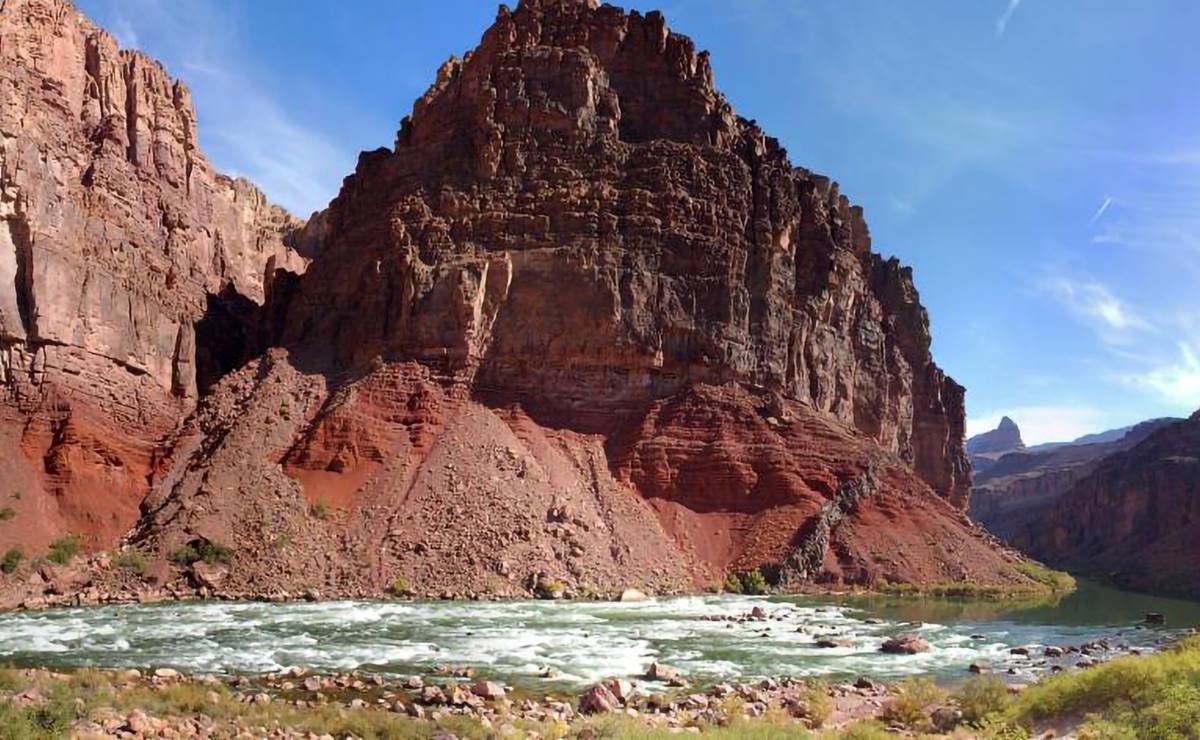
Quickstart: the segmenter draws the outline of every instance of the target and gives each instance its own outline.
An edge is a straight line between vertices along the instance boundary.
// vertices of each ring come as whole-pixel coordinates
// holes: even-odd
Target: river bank
[[[577,696],[550,694],[536,696],[451,668],[437,680],[415,676],[399,681],[358,673],[318,675],[299,668],[261,677],[188,677],[168,668],[150,672],[85,670],[67,673],[36,669],[0,669],[0,738],[147,738],[152,737],[353,738],[655,738],[697,733],[709,737],[807,737],[862,740],[901,735],[965,738],[1094,737],[1184,737],[1200,716],[1200,639],[1191,637],[1155,655],[1125,657],[1026,684],[1006,685],[995,677],[977,676],[950,691],[922,678],[886,685],[864,678],[851,683],[832,684],[783,678],[719,684],[697,692],[680,676],[676,687],[659,692],[621,678],[600,682]],[[671,668],[653,665],[647,677],[653,683]]]

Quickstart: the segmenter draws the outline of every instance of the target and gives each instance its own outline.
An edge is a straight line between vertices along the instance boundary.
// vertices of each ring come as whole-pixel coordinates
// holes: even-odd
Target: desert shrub
[[[60,565],[65,565],[79,552],[81,545],[79,537],[72,535],[58,539],[51,543],[47,557],[50,561]]]
[[[993,676],[978,676],[967,681],[955,694],[956,701],[963,714],[963,721],[976,726],[989,716],[1002,712],[1010,702],[1007,687],[1001,679]]]
[[[807,717],[814,727],[818,728],[823,726],[833,714],[835,707],[834,702],[830,695],[828,685],[823,681],[816,681],[806,687],[804,699],[807,706]]]
[[[315,518],[323,521],[329,519],[331,515],[331,510],[328,504],[323,501],[317,501],[311,505],[310,510],[311,515]]]
[[[16,515],[16,511],[12,507],[7,506],[3,507],[0,507],[0,521],[7,521],[13,519]]]
[[[8,549],[0,560],[0,570],[6,574],[10,574],[17,570],[25,556],[21,548],[13,547]]]
[[[753,570],[743,575],[742,580],[743,592],[747,594],[756,595],[766,594],[769,590],[769,585],[762,573],[758,570]]]
[[[743,588],[741,580],[737,574],[731,573],[727,577],[723,586],[723,590],[728,593],[740,594],[743,593]]]
[[[1090,716],[1085,728],[1090,738],[1151,738],[1168,740],[1190,738],[1191,729],[1200,725],[1200,636],[1181,641],[1174,648],[1152,655],[1123,657],[1086,670],[1060,674],[1032,685],[1018,697],[1004,714],[1004,718],[1028,728],[1048,719],[1071,716]],[[1086,737],[1081,728],[1080,737]]]
[[[192,545],[187,544],[173,550],[169,555],[169,560],[177,564],[184,565],[188,565],[201,559],[198,552]]]
[[[129,550],[118,553],[113,560],[114,566],[138,575],[144,575],[148,567],[148,561],[145,555],[139,551],[135,550]]]
[[[895,687],[895,695],[884,711],[883,716],[887,721],[917,732],[929,731],[933,729],[929,710],[946,699],[946,692],[940,688],[930,678],[909,678]]]
[[[189,565],[201,560],[208,564],[213,565],[220,563],[229,564],[232,558],[232,549],[222,544],[200,539],[182,546],[171,552],[168,558],[173,562],[182,565]]]
[[[398,597],[410,595],[413,591],[409,582],[404,576],[398,576],[393,579],[387,590],[390,595]]]
[[[820,737],[830,740],[892,740],[896,736],[888,732],[884,724],[873,720],[862,720],[843,728],[839,731],[826,733]]]
[[[1053,592],[1069,592],[1076,589],[1076,581],[1070,574],[1050,569],[1038,563],[1031,561],[1027,561],[1017,565],[1017,570],[1033,580],[1045,586]]]
[[[740,574],[731,573],[727,577],[723,589],[727,593],[758,595],[766,594],[770,588],[768,581],[759,569]]]

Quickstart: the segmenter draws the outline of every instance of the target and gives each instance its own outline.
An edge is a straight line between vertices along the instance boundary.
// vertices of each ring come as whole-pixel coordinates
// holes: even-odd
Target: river
[[[920,674],[948,681],[964,676],[970,663],[985,664],[1006,676],[1009,666],[1027,680],[1037,672],[1037,659],[1011,655],[1012,646],[1076,645],[1100,639],[1148,650],[1178,630],[1200,626],[1200,605],[1123,592],[1083,582],[1077,591],[1052,604],[977,603],[874,597],[783,597],[705,596],[665,598],[634,604],[603,602],[420,602],[352,601],[289,604],[202,602],[66,609],[0,614],[0,663],[61,668],[174,668],[188,673],[256,674],[300,666],[324,672],[358,670],[400,675],[429,672],[439,665],[472,666],[482,675],[529,688],[572,689],[606,677],[639,675],[652,660],[670,664],[701,681],[778,676],[843,678],[864,675],[885,680]],[[931,651],[911,656],[886,655],[878,649],[887,636],[915,632],[930,641]],[[1165,629],[1141,625],[1145,612],[1165,613],[1170,623]],[[735,621],[758,605],[771,616],[766,621]],[[839,647],[818,648],[818,637],[839,641]],[[546,668],[554,669],[554,678],[540,678]]]

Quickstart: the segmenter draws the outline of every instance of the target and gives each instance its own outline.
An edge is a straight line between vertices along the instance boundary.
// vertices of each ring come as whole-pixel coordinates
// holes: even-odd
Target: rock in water
[[[85,130],[61,147],[75,156],[78,187],[107,187],[157,224],[182,224],[134,241],[128,264],[151,276],[153,319],[130,326],[98,309],[90,320],[107,338],[88,349],[97,376],[126,396],[150,382],[154,424],[145,432],[96,435],[77,425],[54,439],[88,439],[148,456],[149,440],[166,440],[147,493],[148,458],[125,465],[137,481],[103,486],[128,499],[127,526],[144,494],[133,542],[161,559],[195,536],[231,546],[222,589],[234,593],[380,593],[382,573],[428,574],[410,587],[426,594],[532,593],[509,563],[561,586],[563,595],[617,590],[631,581],[663,593],[720,582],[725,574],[785,564],[786,584],[965,580],[1001,585],[1029,582],[963,515],[970,478],[964,447],[964,391],[932,362],[928,320],[908,268],[874,253],[864,216],[830,179],[793,166],[779,143],[736,113],[715,86],[709,55],[667,27],[664,16],[569,0],[524,0],[514,12],[503,8],[475,51],[446,62],[399,129],[393,147],[364,153],[336,199],[294,239],[313,260],[302,276],[263,267],[299,266],[279,237],[297,224],[250,196],[243,220],[257,247],[225,255],[243,232],[217,240],[199,226],[190,198],[205,198],[219,227],[218,181],[197,151],[186,91],[137,54],[123,53],[73,12],[67,25],[48,26],[41,13],[4,13],[31,40],[75,43],[59,80],[31,55],[9,64],[37,100],[61,94],[71,104],[39,103],[56,127],[91,121],[115,138],[91,170]],[[1,309],[10,365],[25,368],[30,329],[21,311]],[[133,78],[135,97],[163,93],[131,120],[89,90],[108,90]],[[207,343],[208,319],[223,327],[248,327],[240,347]],[[264,306],[232,305],[212,288],[230,285]],[[27,244],[25,215],[6,220],[14,244]],[[189,410],[198,391],[212,391],[169,438],[164,430]],[[126,224],[124,205],[89,217]],[[116,60],[91,82],[94,57]],[[52,0],[15,0],[15,8],[45,8]],[[164,253],[179,265],[151,269]]]
[[[898,654],[915,654],[930,651],[930,644],[925,639],[915,635],[901,635],[887,640],[882,644],[881,651],[885,653]]]

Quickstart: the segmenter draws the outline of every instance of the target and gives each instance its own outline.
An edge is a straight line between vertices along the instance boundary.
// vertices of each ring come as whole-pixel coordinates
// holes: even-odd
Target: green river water
[[[864,675],[886,680],[920,673],[948,681],[964,676],[970,663],[988,664],[993,670],[1027,680],[1046,667],[1008,652],[1014,646],[1075,645],[1100,639],[1139,649],[1151,649],[1178,631],[1200,626],[1200,604],[1155,598],[1083,583],[1076,592],[1050,604],[981,603],[874,597],[784,597],[706,596],[663,598],[637,604],[602,602],[418,602],[354,601],[285,604],[204,602],[66,609],[0,615],[0,663],[68,668],[175,668],[189,673],[258,674],[299,666],[320,671],[362,670],[398,675],[430,672],[437,665],[472,666],[482,675],[529,688],[575,688],[606,677],[639,675],[652,660],[667,663],[702,681],[780,676],[843,678]],[[931,651],[913,656],[885,655],[878,648],[887,636],[916,632],[931,642]],[[767,621],[729,621],[723,618],[744,615],[759,605],[771,615]],[[1148,611],[1166,614],[1169,626],[1150,628],[1140,624]],[[835,649],[815,646],[821,636],[844,643]],[[558,673],[554,679],[539,678],[545,667]]]

